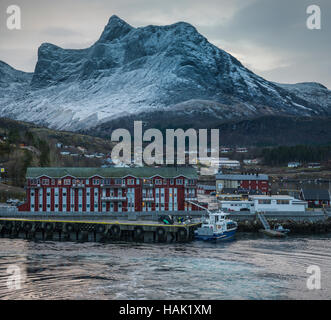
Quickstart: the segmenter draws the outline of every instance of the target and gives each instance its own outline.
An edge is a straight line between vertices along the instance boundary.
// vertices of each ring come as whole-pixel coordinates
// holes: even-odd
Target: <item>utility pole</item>
[[[331,197],[331,180],[329,180],[329,206],[331,205],[331,201],[330,203]]]

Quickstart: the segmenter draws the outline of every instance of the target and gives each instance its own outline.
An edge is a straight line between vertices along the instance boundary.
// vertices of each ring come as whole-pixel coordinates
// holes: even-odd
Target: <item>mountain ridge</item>
[[[76,131],[88,129],[106,122],[145,112],[157,115],[157,111],[178,110],[178,112],[195,112],[203,110],[221,121],[239,118],[244,119],[267,115],[318,116],[331,115],[331,91],[322,85],[314,83],[289,85],[267,81],[242,65],[236,58],[212,44],[191,25],[185,22],[179,22],[166,26],[150,26],[135,28],[116,16],[111,16],[99,39],[90,48],[80,49],[64,49],[49,43],[42,44],[38,50],[38,60],[34,73],[25,75],[18,70],[0,67],[0,107],[2,115],[15,119],[43,124],[55,129]],[[198,117],[195,125],[199,125]]]

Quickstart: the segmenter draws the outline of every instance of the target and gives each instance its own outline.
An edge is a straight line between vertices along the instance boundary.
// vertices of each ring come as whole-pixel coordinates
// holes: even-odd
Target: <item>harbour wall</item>
[[[144,221],[149,221],[157,224],[158,220],[161,215],[171,215],[174,217],[183,217],[190,216],[193,224],[195,220],[206,214],[206,211],[194,211],[156,212],[128,212],[104,213],[98,212],[82,213],[70,212],[66,213],[60,212],[18,212],[15,207],[0,207],[0,217],[6,218],[21,219],[75,221],[73,222],[87,221],[91,223],[108,223],[115,221],[122,223],[138,223]],[[283,227],[291,230],[291,234],[314,234],[331,233],[331,211],[324,210],[321,211],[289,212],[265,212],[264,214],[272,229],[277,224],[281,223]],[[228,217],[238,223],[238,232],[258,232],[263,226],[255,213],[231,212]]]
[[[151,221],[145,222],[120,221],[116,220],[78,220],[55,218],[17,218],[0,217],[0,237],[40,240],[69,241],[94,242],[111,242],[115,241],[138,242],[188,242],[194,240],[194,231],[202,224],[196,223],[167,225]]]
[[[295,215],[282,213],[277,214],[273,213],[266,213],[264,214],[272,230],[277,224],[281,224],[285,228],[290,230],[290,234],[320,234],[331,233],[331,219],[328,215],[320,214]],[[237,221],[238,225],[238,231],[245,232],[257,232],[261,229],[263,229],[263,225],[255,214],[254,215],[246,216],[230,215],[230,218]]]

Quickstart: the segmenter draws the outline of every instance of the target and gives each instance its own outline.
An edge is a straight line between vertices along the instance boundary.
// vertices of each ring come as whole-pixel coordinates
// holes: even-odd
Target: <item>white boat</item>
[[[201,226],[195,232],[195,238],[198,240],[210,241],[221,240],[226,240],[230,239],[234,237],[238,226],[236,222],[227,218],[227,214],[221,211],[213,213],[208,210],[208,215],[203,221]]]
[[[279,224],[275,226],[274,229],[276,231],[281,233],[286,234],[290,232],[290,229],[287,229],[283,228],[283,226]]]

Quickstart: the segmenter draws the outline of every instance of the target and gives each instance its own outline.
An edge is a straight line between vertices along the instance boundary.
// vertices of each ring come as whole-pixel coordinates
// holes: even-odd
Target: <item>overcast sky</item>
[[[193,24],[212,43],[232,54],[253,71],[271,81],[287,83],[314,81],[319,82],[331,89],[331,0],[179,0],[36,0],[1,0],[0,7],[0,59],[20,70],[33,71],[37,60],[37,48],[44,42],[49,42],[65,48],[86,48],[98,39],[111,15],[115,14],[135,27],[145,26],[150,24],[163,25],[183,21]],[[6,11],[8,6],[13,4],[20,5],[22,13],[22,30],[9,31],[6,26],[7,15]],[[322,16],[322,30],[309,30],[306,26],[307,15],[306,8],[313,4],[320,5]]]

